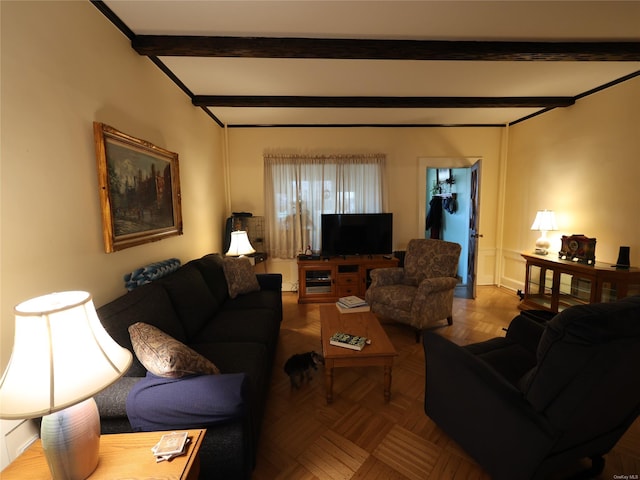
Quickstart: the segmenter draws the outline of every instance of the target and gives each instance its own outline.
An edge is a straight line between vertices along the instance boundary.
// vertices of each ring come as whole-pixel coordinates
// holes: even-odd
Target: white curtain
[[[321,213],[380,213],[384,211],[384,174],[385,154],[365,155],[316,155],[266,154],[264,158],[265,223],[268,254],[275,258],[294,258],[309,247],[313,250],[319,250],[321,239]]]

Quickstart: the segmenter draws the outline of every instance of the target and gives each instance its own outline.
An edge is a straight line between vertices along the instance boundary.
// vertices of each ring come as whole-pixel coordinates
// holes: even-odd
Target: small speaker
[[[619,255],[615,266],[619,268],[630,268],[630,246],[620,246],[619,251]]]

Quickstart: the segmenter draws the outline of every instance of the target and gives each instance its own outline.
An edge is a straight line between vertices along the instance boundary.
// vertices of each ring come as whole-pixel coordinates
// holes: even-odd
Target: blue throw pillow
[[[129,421],[134,431],[150,431],[201,428],[243,417],[248,407],[245,401],[245,391],[248,387],[245,373],[232,374],[192,376],[175,379],[159,377],[148,372],[145,378],[134,385],[127,398],[126,405]]]

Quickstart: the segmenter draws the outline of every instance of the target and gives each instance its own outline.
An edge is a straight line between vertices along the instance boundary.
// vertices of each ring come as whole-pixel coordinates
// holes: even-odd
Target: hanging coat
[[[442,224],[443,209],[442,202],[442,198],[438,196],[434,196],[430,202],[429,206],[430,205],[426,220],[425,230],[431,230],[430,238],[435,239],[440,239],[440,232]]]

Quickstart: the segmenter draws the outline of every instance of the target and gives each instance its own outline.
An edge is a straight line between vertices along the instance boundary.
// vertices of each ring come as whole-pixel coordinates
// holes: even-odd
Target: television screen
[[[388,254],[392,252],[392,213],[377,213],[375,214],[323,214],[321,220],[322,256],[340,255],[359,255]]]

